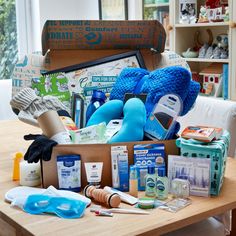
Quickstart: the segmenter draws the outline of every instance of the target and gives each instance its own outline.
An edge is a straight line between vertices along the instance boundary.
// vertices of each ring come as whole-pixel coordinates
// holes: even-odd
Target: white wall
[[[99,19],[98,2],[97,0],[39,0],[40,25],[41,30],[46,20],[94,20]]]

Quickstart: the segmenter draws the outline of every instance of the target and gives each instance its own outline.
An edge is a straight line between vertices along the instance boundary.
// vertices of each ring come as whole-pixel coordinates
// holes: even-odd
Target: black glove
[[[35,162],[36,163],[41,159],[45,161],[49,161],[51,159],[51,155],[53,147],[57,145],[58,143],[50,139],[43,135],[38,135],[28,134],[30,135],[25,135],[24,138],[26,140],[34,140],[30,146],[29,146],[27,151],[24,156],[24,160],[27,160],[28,164],[29,163]]]

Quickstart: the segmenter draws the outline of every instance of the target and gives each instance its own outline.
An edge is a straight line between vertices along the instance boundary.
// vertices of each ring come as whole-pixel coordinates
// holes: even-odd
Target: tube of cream
[[[128,204],[133,205],[137,203],[138,201],[138,199],[134,197],[129,194],[122,192],[116,189],[112,188],[108,186],[106,186],[105,185],[104,190],[110,193],[117,193],[120,197],[122,201],[128,203]]]
[[[101,162],[87,162],[89,163],[85,163],[85,167],[87,180],[88,184],[90,184],[96,186],[98,189],[100,186],[102,173],[103,163]]]

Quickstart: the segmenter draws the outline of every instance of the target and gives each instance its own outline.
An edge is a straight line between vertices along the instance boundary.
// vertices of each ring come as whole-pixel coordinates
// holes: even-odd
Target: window
[[[37,51],[41,51],[40,36],[40,28],[39,21],[40,23],[39,10],[39,0],[0,0],[0,79],[10,79],[15,65],[18,59],[23,57],[27,54]]]
[[[18,51],[17,46],[17,36],[16,21],[16,17],[15,0],[0,0],[0,79],[7,79],[11,78],[11,75],[14,68],[14,66],[17,60],[17,55]]]

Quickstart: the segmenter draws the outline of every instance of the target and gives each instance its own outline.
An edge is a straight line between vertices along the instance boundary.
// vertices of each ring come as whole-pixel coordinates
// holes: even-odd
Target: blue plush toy
[[[92,116],[87,125],[98,124],[105,120],[107,124],[112,119],[116,119],[120,118],[121,108],[122,104],[119,105],[119,109],[115,108],[113,103],[117,103],[117,100],[123,101],[126,93],[131,93],[135,94],[146,93],[147,97],[145,105],[146,111],[143,111],[144,105],[141,105],[141,101],[137,102],[138,99],[133,100],[132,99],[127,101],[124,106],[124,119],[122,128],[117,135],[112,138],[111,143],[116,142],[135,141],[139,141],[143,139],[143,129],[145,121],[143,125],[143,115],[145,114],[147,118],[161,97],[167,94],[173,93],[179,96],[183,103],[183,107],[181,115],[185,115],[192,107],[197,97],[200,90],[200,84],[191,80],[191,73],[186,69],[179,66],[172,66],[161,69],[158,69],[151,72],[140,68],[127,68],[123,70],[115,83],[110,95],[110,101],[98,109]],[[172,136],[178,132],[179,124],[177,123]]]

